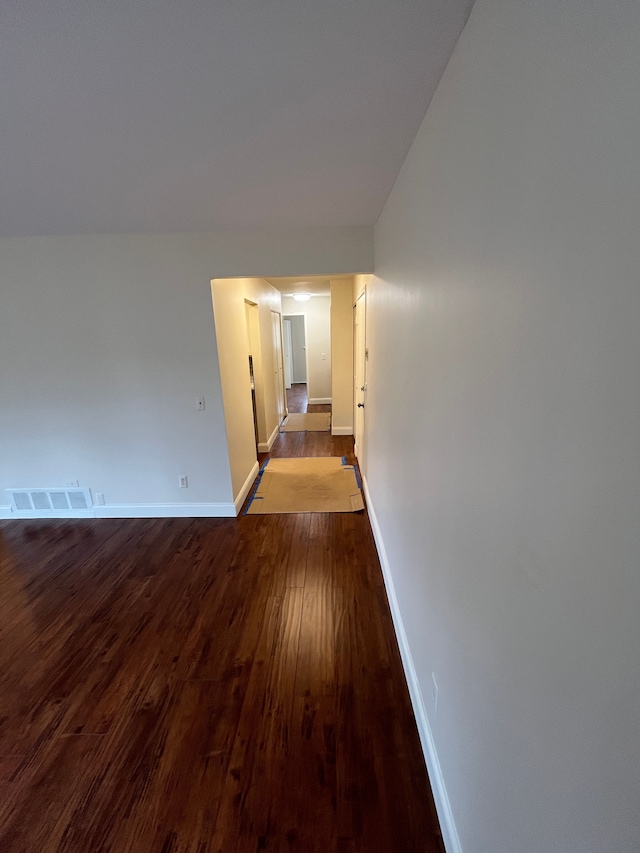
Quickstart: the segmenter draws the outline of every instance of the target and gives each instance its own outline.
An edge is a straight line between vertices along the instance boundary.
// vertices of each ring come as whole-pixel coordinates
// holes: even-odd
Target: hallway
[[[346,457],[348,464],[356,464],[356,459],[353,453],[353,436],[334,436],[326,432],[281,432],[275,442],[270,453],[258,453],[258,459],[261,466],[269,456],[277,457],[308,456],[342,456]],[[290,413],[297,412],[331,412],[331,404],[307,405],[307,386],[301,382],[286,390],[287,406]]]
[[[293,383],[291,387],[286,389],[287,408],[290,413],[305,413],[308,411],[312,412],[321,411],[331,411],[331,406],[325,404],[308,406],[308,392],[306,383]]]
[[[367,513],[352,514],[257,515],[228,519],[162,519],[1,522],[0,539],[3,627],[0,662],[3,679],[0,736],[0,848],[6,853],[154,853],[288,851],[303,853],[442,853],[437,823]],[[324,433],[284,433],[277,438],[272,455],[352,455],[352,438]]]

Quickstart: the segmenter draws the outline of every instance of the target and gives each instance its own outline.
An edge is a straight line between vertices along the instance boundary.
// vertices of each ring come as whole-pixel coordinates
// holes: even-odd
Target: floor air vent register
[[[31,488],[29,489],[10,489],[6,490],[11,502],[12,511],[17,514],[27,514],[47,512],[55,513],[60,512],[91,510],[93,505],[89,489],[77,488],[39,489]]]

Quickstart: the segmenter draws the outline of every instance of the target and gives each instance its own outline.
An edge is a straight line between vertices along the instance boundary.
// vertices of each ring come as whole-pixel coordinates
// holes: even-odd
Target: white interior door
[[[283,319],[283,341],[284,363],[285,387],[286,389],[290,389],[292,384],[292,348],[291,321],[288,319]]]
[[[281,314],[272,310],[273,347],[274,357],[274,375],[276,407],[279,425],[286,416],[286,398],[284,384],[284,369]]]
[[[354,307],[354,434],[355,440],[354,451],[359,463],[363,468],[364,460],[365,425],[366,383],[366,331],[365,324],[366,312],[365,291],[358,298]]]

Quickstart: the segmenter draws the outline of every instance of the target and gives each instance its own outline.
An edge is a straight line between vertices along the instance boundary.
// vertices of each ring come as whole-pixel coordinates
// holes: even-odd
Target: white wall
[[[248,351],[252,362],[253,380],[252,390],[255,408],[255,425],[256,441],[261,442],[266,442],[267,435],[266,428],[263,369],[262,360],[262,344],[260,328],[260,314],[258,303],[250,300],[244,302]],[[221,379],[223,391],[223,402],[224,400],[224,381],[221,367]],[[212,297],[214,301],[214,318],[215,316],[215,296],[212,282]],[[220,336],[216,328],[216,334],[219,350],[220,348]]]
[[[272,311],[281,314],[281,293],[262,279],[250,279],[245,293],[246,297],[256,303],[258,307],[260,350],[260,372],[256,377],[257,384],[262,384],[262,408],[258,415],[264,420],[264,433],[261,439],[261,444],[268,444],[269,450],[280,428],[276,396],[275,373],[277,368],[273,337],[273,326]],[[267,450],[265,446],[258,449]]]
[[[290,297],[282,297],[282,310],[283,316],[294,315],[304,315],[306,322],[306,337],[308,373],[307,378],[307,390],[309,403],[331,403],[331,339],[330,316],[330,296],[326,296],[313,296],[308,302],[299,302]],[[324,352],[325,358],[321,358]]]
[[[233,502],[210,291],[211,277],[259,273],[269,276],[336,273],[371,264],[371,232],[367,229],[313,229],[263,232],[230,232],[202,235],[77,236],[14,238],[0,240],[0,504],[8,502],[4,488],[59,486],[72,479],[105,495],[104,514],[233,513]],[[206,411],[197,412],[194,404],[198,395],[206,397]],[[178,489],[178,475],[189,475],[189,489]]]
[[[371,284],[371,274],[358,274],[353,277],[353,300],[354,304],[362,293],[367,289],[365,288]]]
[[[249,346],[243,283],[249,279],[212,280],[211,285],[223,403],[233,495],[234,499],[240,494],[245,481],[257,463],[257,452],[254,428],[248,358]]]
[[[332,369],[331,373],[332,419],[332,434],[347,435],[353,434],[354,379],[353,372],[353,300],[354,278],[331,280],[331,304],[330,308],[331,326],[331,359]]]
[[[422,698],[435,747],[430,762],[450,849],[473,853],[637,853],[639,846],[640,738],[638,734],[640,699],[640,241],[640,3],[478,0],[375,231],[375,279],[368,293],[367,485],[386,559],[392,599],[418,706]],[[437,713],[433,702],[432,671],[439,687]],[[425,745],[430,745],[426,718],[419,715]]]
[[[262,279],[249,278],[245,279],[215,279],[211,283],[223,402],[234,500],[237,506],[241,504],[256,474],[257,454],[253,415],[248,357],[250,347],[246,316],[245,300],[249,300],[258,307],[259,347],[255,364],[256,384],[262,386],[256,400],[261,421],[265,425],[264,441],[277,430],[278,422],[275,396],[273,335],[272,330],[272,311],[280,312],[281,295],[278,291]]]

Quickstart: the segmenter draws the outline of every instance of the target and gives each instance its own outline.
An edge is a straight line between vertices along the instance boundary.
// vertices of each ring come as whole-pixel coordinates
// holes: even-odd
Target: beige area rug
[[[290,413],[283,422],[281,428],[282,431],[327,431],[330,429],[331,417],[331,413]]]
[[[344,457],[312,457],[308,458],[270,458],[265,464],[259,476],[257,484],[245,514],[303,513],[308,512],[355,512],[365,509],[358,476],[355,466],[346,464]]]

